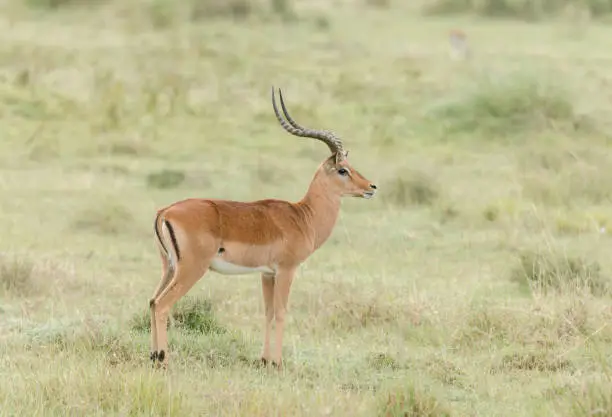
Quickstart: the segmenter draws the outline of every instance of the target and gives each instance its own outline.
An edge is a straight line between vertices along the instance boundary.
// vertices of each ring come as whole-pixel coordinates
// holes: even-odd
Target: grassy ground
[[[460,17],[420,16],[417,5],[403,7],[385,2],[297,2],[292,9],[274,14],[257,3],[249,9],[239,2],[213,19],[206,18],[207,3],[134,0],[54,7],[51,1],[3,1],[0,22],[0,208],[0,415],[427,416],[587,416],[612,414],[611,206],[612,191],[610,39],[612,28],[567,16],[536,24]],[[263,313],[259,277],[207,275],[176,308],[170,332],[172,368],[166,373],[152,371],[149,364],[148,301],[159,279],[160,265],[151,231],[156,208],[186,197],[299,199],[327,150],[322,144],[287,136],[274,121],[269,98],[271,85],[282,87],[295,119],[309,126],[332,129],[344,137],[353,165],[380,186],[376,200],[346,200],[336,230],[325,246],[303,265],[293,286],[285,342],[286,371],[280,375],[251,366],[261,349]],[[446,32],[455,27],[465,30],[473,51],[470,61],[450,60]]]

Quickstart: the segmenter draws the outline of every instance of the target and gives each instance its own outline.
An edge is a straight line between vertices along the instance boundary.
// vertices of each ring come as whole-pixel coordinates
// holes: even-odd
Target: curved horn
[[[296,136],[303,137],[307,137],[319,140],[327,144],[332,154],[336,154],[340,157],[344,157],[345,153],[343,146],[342,141],[331,132],[330,131],[309,129],[301,126],[296,122],[293,119],[289,114],[284,103],[282,92],[279,87],[279,95],[282,109],[286,120],[284,120],[280,113],[276,104],[274,87],[272,87],[272,102],[274,111],[277,119],[283,128],[290,133]]]

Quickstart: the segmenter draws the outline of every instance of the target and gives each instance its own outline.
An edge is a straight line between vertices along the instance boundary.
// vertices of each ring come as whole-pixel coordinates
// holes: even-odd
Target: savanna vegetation
[[[0,416],[161,416],[612,416],[612,152],[610,45],[612,3],[606,0],[369,1],[241,0],[2,0],[0,59]],[[328,148],[317,142],[288,136],[273,119],[270,86],[281,86],[293,116],[304,125],[333,130],[344,138],[352,164],[380,187],[375,200],[346,199],[333,236],[298,272],[291,294],[282,373],[256,366],[263,336],[263,307],[259,276],[227,277],[209,273],[174,308],[170,325],[171,366],[166,372],[152,369],[149,359],[148,302],[162,270],[152,234],[155,210],[188,196],[248,200],[267,198],[300,199]],[[464,31],[472,53],[465,59],[451,59],[447,35],[452,28]]]

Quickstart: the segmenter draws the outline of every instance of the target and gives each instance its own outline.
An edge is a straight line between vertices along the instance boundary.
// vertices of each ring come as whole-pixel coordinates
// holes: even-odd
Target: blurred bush
[[[436,101],[427,111],[427,115],[438,124],[446,134],[462,133],[503,136],[513,134],[535,133],[551,129],[569,132],[579,131],[590,132],[597,131],[596,122],[581,114],[576,107],[576,101],[571,91],[555,77],[523,71],[484,77],[479,75],[476,82],[468,85],[448,96]]]
[[[426,14],[445,14],[468,13],[491,17],[515,18],[529,20],[536,20],[564,13],[571,9],[576,10],[584,10],[593,17],[600,17],[612,13],[612,0],[431,0],[424,5],[423,10]]]

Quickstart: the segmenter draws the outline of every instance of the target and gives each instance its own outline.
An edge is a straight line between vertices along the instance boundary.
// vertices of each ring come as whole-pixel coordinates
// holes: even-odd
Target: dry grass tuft
[[[73,279],[73,275],[72,271],[67,270],[64,266],[50,260],[44,260],[40,259],[36,260],[29,256],[23,256],[22,255],[0,255],[0,296],[4,296],[9,298],[18,297],[32,297],[42,295],[49,297],[55,296],[59,293],[69,290],[78,285]]]
[[[375,353],[368,356],[368,365],[372,368],[378,370],[378,371],[387,369],[392,370],[396,370],[400,369],[404,367],[396,358],[389,354],[385,353]]]
[[[428,359],[425,364],[429,374],[445,384],[453,386],[462,387],[466,387],[466,373],[451,361],[445,358],[436,355],[435,357]]]
[[[567,370],[572,370],[573,366],[572,362],[566,359],[557,357],[550,353],[543,351],[536,352],[525,352],[527,353],[516,352],[511,354],[507,354],[503,356],[500,364],[493,369],[496,371],[506,371],[510,370],[548,372],[557,372]]]
[[[382,417],[404,417],[408,416],[415,417],[449,417],[452,415],[448,407],[439,400],[429,390],[422,388],[417,388],[411,384],[388,394],[386,394],[378,415]]]
[[[598,296],[608,294],[610,289],[610,281],[602,274],[600,265],[596,262],[591,262],[578,257],[568,257],[557,253],[525,251],[519,254],[518,265],[511,271],[511,280],[528,287],[535,292],[547,293],[551,291],[572,292],[586,291]]]
[[[33,273],[34,269],[34,263],[29,259],[13,257],[11,260],[4,256],[0,260],[0,289],[3,295],[9,294],[13,296],[24,296],[38,292],[39,288]]]

